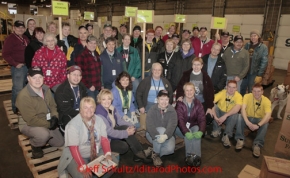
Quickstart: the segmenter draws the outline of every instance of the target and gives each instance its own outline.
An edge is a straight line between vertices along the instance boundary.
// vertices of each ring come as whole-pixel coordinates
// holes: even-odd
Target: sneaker
[[[211,136],[211,137],[215,138],[219,136],[220,136],[221,132],[218,130],[214,130],[216,131],[212,131]]]
[[[231,145],[231,143],[230,143],[228,135],[224,134],[222,138],[223,145],[226,147],[230,147]]]
[[[152,153],[151,158],[152,158],[154,166],[159,167],[163,165],[163,163],[159,155],[153,152]]]
[[[238,139],[237,142],[235,149],[239,150],[243,148],[244,142],[244,140],[240,139]]]
[[[32,156],[34,159],[41,158],[42,158],[44,153],[43,152],[42,148],[40,147],[35,147],[31,145],[32,151]]]
[[[143,151],[140,151],[138,152],[134,155],[133,160],[136,162],[151,163],[152,161],[152,159],[151,158],[147,158],[144,153]]]
[[[260,149],[259,145],[255,144],[253,147],[253,155],[258,158],[260,155]]]
[[[149,147],[145,150],[143,150],[144,154],[145,154],[146,158],[151,157],[153,150],[153,148],[151,147]]]

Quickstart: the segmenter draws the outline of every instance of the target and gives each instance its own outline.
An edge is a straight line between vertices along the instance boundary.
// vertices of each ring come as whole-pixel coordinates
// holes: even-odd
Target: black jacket
[[[77,38],[72,35],[68,35],[67,39],[68,41],[69,46],[73,47],[77,44],[78,40],[78,38]],[[59,47],[63,47],[63,51],[65,54],[65,55],[67,54],[67,50],[68,50],[64,42],[64,41],[59,39],[59,35],[56,36],[56,37],[58,41],[57,40],[57,44]]]
[[[227,79],[227,72],[225,63],[222,57],[218,56],[218,58],[213,70],[211,78],[212,84],[213,82],[214,89],[214,93],[217,93],[225,88]],[[207,74],[208,60],[210,54],[208,54],[202,57],[204,63],[203,66],[202,70],[206,72]]]
[[[26,35],[27,37],[30,41],[33,39],[33,35],[30,34],[28,28],[27,29],[24,33],[25,37]]]
[[[163,69],[163,76],[168,79],[172,86],[172,84],[170,80],[172,73],[174,74],[176,72],[170,71],[169,72],[169,67],[167,66],[172,65],[170,66],[174,65],[175,61],[180,59],[181,57],[180,52],[173,52],[175,53],[171,55],[173,56],[171,57],[169,62],[166,61],[165,52],[163,52],[158,55],[157,62],[158,62],[162,65]],[[169,58],[168,59],[169,61]]]
[[[43,43],[37,40],[38,39],[35,39],[31,40],[31,41],[25,49],[25,62],[28,69],[31,68],[32,59],[33,59],[35,52],[43,46]]]
[[[175,91],[177,88],[179,82],[182,77],[184,72],[190,69],[192,69],[192,61],[195,57],[195,55],[193,53],[192,55],[187,57],[183,59],[183,58],[180,51],[176,53],[178,54],[175,59],[172,63],[169,63],[168,68],[169,74],[168,72],[167,77],[170,82],[172,86],[172,90]]]
[[[75,100],[74,92],[73,91],[70,84],[67,78],[67,80],[60,85],[57,89],[55,93],[55,99],[57,106],[57,110],[59,114],[59,120],[61,124],[62,122],[62,120],[63,116],[68,115],[72,117],[72,118],[79,114],[79,111],[78,111],[73,108]],[[87,89],[84,84],[80,82],[79,84],[80,98],[81,99],[87,96]]]
[[[139,53],[140,58],[142,59],[142,54],[141,56],[142,52],[142,46],[143,40],[141,36],[139,36],[137,42],[135,43],[133,39],[133,37],[131,37],[131,41],[130,46],[131,46],[137,49]]]
[[[232,44],[234,43],[229,42],[228,46],[224,49],[222,45],[219,55],[222,57],[222,56],[226,49],[234,45]]]
[[[158,49],[157,53],[159,54],[165,52],[165,43],[162,39],[161,36],[158,42],[156,42],[156,38],[154,36],[153,41],[153,42],[157,44],[157,49]]]

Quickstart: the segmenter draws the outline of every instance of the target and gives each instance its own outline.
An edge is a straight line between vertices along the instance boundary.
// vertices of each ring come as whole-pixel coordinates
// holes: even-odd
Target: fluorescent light
[[[51,7],[51,5],[46,5],[46,7]]]
[[[7,2],[3,2],[5,1],[1,2],[3,4],[7,4]]]

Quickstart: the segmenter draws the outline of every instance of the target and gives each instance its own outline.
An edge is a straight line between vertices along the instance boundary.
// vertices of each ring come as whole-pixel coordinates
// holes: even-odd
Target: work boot
[[[142,161],[144,163],[151,163],[152,161],[152,159],[151,158],[147,158],[143,151],[140,151],[135,154],[134,155],[133,160],[136,162],[141,162]]]
[[[212,130],[211,137],[215,138],[219,136],[220,136],[221,132],[222,131],[216,130],[214,131],[213,132]]]
[[[31,145],[32,151],[32,156],[34,159],[41,158],[42,158],[44,153],[43,152],[42,148],[40,147],[35,147]]]
[[[237,142],[235,149],[237,150],[241,150],[243,148],[244,142],[242,139],[238,139]]]
[[[260,148],[258,144],[255,144],[253,147],[253,155],[258,158],[260,155]]]
[[[222,138],[223,145],[226,147],[230,147],[231,145],[230,140],[229,142],[229,138],[227,134],[224,134]]]
[[[163,165],[163,163],[159,155],[160,154],[158,154],[154,152],[152,152],[151,158],[152,158],[154,166],[159,167]]]
[[[153,148],[151,147],[149,147],[145,150],[143,150],[144,153],[147,158],[150,157],[151,157],[153,150]]]

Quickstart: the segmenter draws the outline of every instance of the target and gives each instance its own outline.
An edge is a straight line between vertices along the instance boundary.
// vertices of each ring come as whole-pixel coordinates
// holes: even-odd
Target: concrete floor
[[[269,125],[264,147],[261,151],[262,155],[258,158],[253,158],[251,149],[253,138],[255,137],[255,133],[251,133],[247,138],[243,150],[239,152],[235,152],[234,145],[236,144],[234,140],[232,140],[232,146],[228,149],[224,148],[219,138],[214,139],[207,135],[202,139],[202,164],[201,169],[209,169],[208,173],[180,173],[168,170],[171,173],[137,173],[133,173],[133,170],[128,170],[128,173],[116,173],[111,177],[127,177],[125,178],[142,177],[160,177],[164,178],[168,177],[173,178],[185,177],[206,178],[221,178],[219,177],[231,178],[236,177],[246,164],[253,166],[260,169],[263,158],[263,155],[274,156],[274,148],[278,134],[282,121],[275,119],[274,122]],[[33,177],[27,165],[20,147],[18,144],[18,135],[20,134],[19,130],[11,130],[8,126],[8,122],[3,106],[3,100],[10,100],[11,94],[9,93],[0,94],[0,166],[0,178],[29,178]],[[170,166],[168,167],[177,166],[182,167],[186,166],[184,160],[184,148],[181,148],[172,155],[162,157],[165,167]],[[135,166],[140,168],[144,164],[132,162],[133,155],[131,151],[121,156],[120,167],[125,166]],[[287,72],[283,70],[275,70],[273,78],[276,81],[274,85],[282,83]],[[272,87],[268,87],[264,92],[265,96],[269,96],[270,91]],[[207,128],[209,134],[213,128],[211,126]],[[277,110],[276,107],[272,115],[276,116]],[[214,168],[220,168],[221,172],[214,171]],[[152,168],[152,164],[146,166]],[[284,114],[284,109],[282,113]]]

